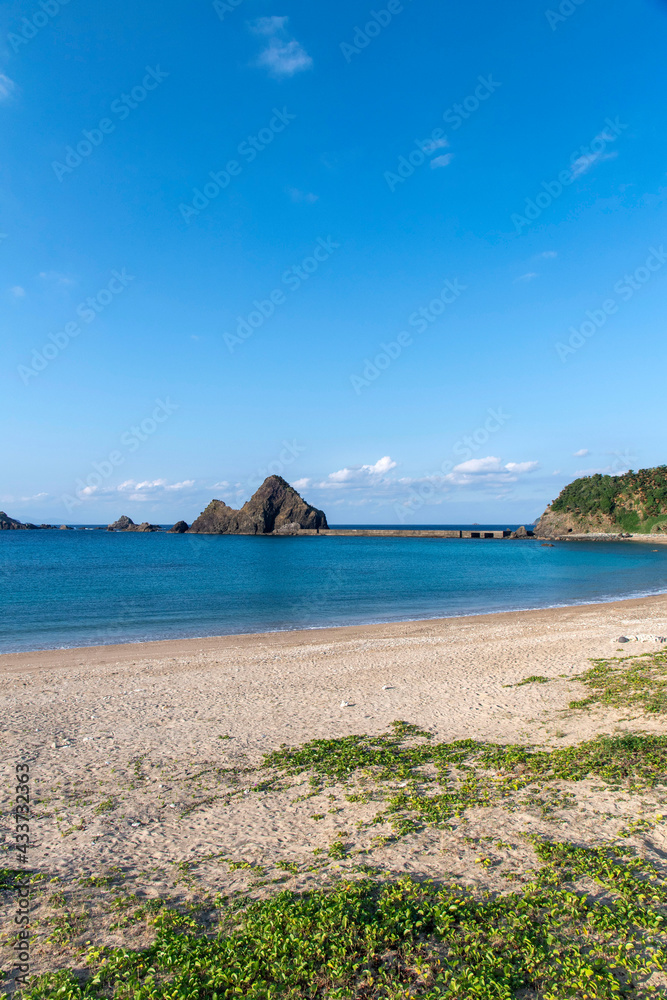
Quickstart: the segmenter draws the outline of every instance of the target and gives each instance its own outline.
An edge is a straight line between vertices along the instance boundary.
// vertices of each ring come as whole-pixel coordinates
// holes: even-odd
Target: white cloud
[[[484,458],[468,460],[454,467],[453,473],[473,475],[509,472],[513,474],[520,474],[535,471],[539,466],[538,461],[514,462],[509,462],[503,465],[501,459],[493,456],[489,456]]]
[[[266,50],[259,55],[258,64],[266,66],[274,76],[291,76],[312,66],[312,60],[297,41],[282,42],[274,39]]]
[[[131,480],[118,487],[118,493],[128,494],[128,499],[135,501],[146,501],[159,499],[166,494],[187,490],[194,486],[194,480],[188,480],[173,484],[169,484],[164,480],[145,481],[134,484]]]
[[[271,36],[282,31],[286,30],[286,25],[288,21],[288,16],[269,16],[256,19],[250,26],[253,31],[257,34]]]
[[[76,493],[80,499],[112,499],[120,497],[135,501],[145,501],[159,499],[169,495],[174,492],[190,491],[195,484],[195,480],[187,480],[171,484],[164,479],[137,481],[130,479],[115,486],[87,486]]]
[[[345,484],[354,486],[375,485],[390,471],[396,467],[397,463],[388,456],[384,456],[372,465],[368,464],[350,468],[344,468],[329,474],[327,480],[313,485],[319,488],[339,487]]]
[[[430,161],[430,165],[432,169],[435,169],[445,167],[449,165],[453,159],[453,154],[449,153],[436,157]]]
[[[585,457],[589,455],[590,454],[589,449],[583,448],[573,453],[574,458],[575,457]]]
[[[505,465],[505,469],[513,473],[521,473],[519,474],[528,473],[534,471],[539,467],[539,463],[536,461],[529,461],[518,463],[510,462]]]
[[[532,472],[539,467],[539,463],[535,461],[503,463],[500,458],[493,456],[488,456],[483,458],[471,459],[455,466],[451,473],[446,474],[442,477],[444,481],[458,486],[493,485],[516,482],[520,475]]]
[[[382,475],[388,472],[397,466],[397,463],[388,456],[384,456],[373,465],[366,465],[362,466],[362,470],[368,471],[369,474],[374,475]]]
[[[290,77],[299,72],[311,68],[313,64],[313,60],[297,40],[293,38],[287,29],[288,16],[280,17],[275,16],[260,18],[251,23],[250,28],[256,33],[268,39],[268,45],[260,54],[257,60],[257,65],[267,68],[272,75],[278,77]]]
[[[12,294],[15,298],[23,298],[26,294],[25,289],[21,286],[13,286],[10,290]]]
[[[429,154],[440,148],[444,148],[450,145],[447,139],[443,137],[438,139],[430,139],[420,144],[424,153]]]
[[[556,251],[545,251],[537,255],[543,259],[555,259],[558,255]]]
[[[310,479],[306,477],[307,478],[302,478],[294,481],[292,484],[293,487],[298,490],[304,489],[308,487],[310,483]]]
[[[445,495],[454,487],[470,487],[474,489],[495,488],[517,482],[520,476],[531,473],[539,467],[539,462],[533,461],[503,463],[499,457],[493,456],[471,459],[455,466],[450,473],[439,472],[419,477],[393,477],[389,474],[398,464],[389,456],[384,456],[374,464],[342,469],[330,474],[323,482],[298,481],[302,484],[308,483],[311,489],[346,491],[350,503],[355,495],[367,493],[371,501],[381,505],[398,501],[414,488],[427,487],[429,492],[429,503],[440,503]]]
[[[322,488],[333,483],[342,483],[351,481],[359,471],[359,469],[356,470],[345,468],[333,473],[329,474],[328,481],[319,484]]]
[[[288,192],[293,202],[305,202],[312,204],[319,200],[319,196],[311,192],[305,192],[295,188],[289,188]]]
[[[514,279],[514,283],[520,282],[525,283],[530,282],[538,276],[536,272],[528,272]]]
[[[388,456],[384,456],[373,465],[363,465],[359,467],[345,468],[332,473],[328,477],[328,481],[319,485],[323,486],[335,484],[364,482],[379,476],[383,475],[396,467],[397,463]]]
[[[587,172],[596,164],[603,161],[616,158],[618,155],[618,151],[605,152],[604,148],[591,154],[581,156],[574,160],[571,166],[572,179],[575,179]],[[603,132],[596,138],[609,142],[614,141],[614,136],[607,132]]]
[[[65,286],[72,286],[76,284],[75,279],[65,274],[55,271],[43,271],[39,273],[40,279]]]
[[[0,73],[0,101],[8,100],[16,88],[16,84],[9,77],[2,73]]]
[[[475,474],[493,472],[501,472],[503,469],[501,459],[493,456],[488,457],[468,460],[454,467],[454,472],[457,473]]]
[[[144,481],[136,483],[130,479],[118,487],[119,491],[130,489],[134,491],[149,491],[157,489],[168,491],[176,491],[191,488],[194,484],[194,480],[187,480],[171,484],[167,483],[163,478],[151,481]]]

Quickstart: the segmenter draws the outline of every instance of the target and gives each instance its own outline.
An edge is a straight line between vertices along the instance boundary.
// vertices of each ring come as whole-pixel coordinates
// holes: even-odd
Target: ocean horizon
[[[3,580],[5,614],[0,629],[0,653],[159,640],[422,620],[603,602],[667,592],[667,546],[613,542],[563,542],[547,548],[537,540],[484,540],[326,536],[296,537],[216,535],[53,530],[3,532],[0,536],[0,574]],[[517,525],[457,525],[393,526],[506,529]]]

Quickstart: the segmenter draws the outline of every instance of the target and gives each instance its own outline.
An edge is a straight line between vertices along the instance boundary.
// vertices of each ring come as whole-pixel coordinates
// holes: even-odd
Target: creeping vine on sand
[[[220,1000],[242,996],[252,1000],[350,998],[385,1000],[401,998],[478,1000],[523,998],[601,1000],[666,996],[664,981],[654,978],[667,968],[667,882],[659,869],[628,851],[578,847],[568,843],[534,839],[533,846],[542,866],[521,891],[495,897],[403,878],[342,880],[334,887],[301,894],[281,891],[269,899],[221,914],[221,931],[207,934],[193,913],[164,909],[152,916],[156,937],[149,947],[134,951],[119,948],[89,947],[83,971],[68,970],[40,977],[22,994],[22,1000]]]
[[[667,651],[663,650],[625,657],[604,658],[592,660],[593,665],[589,670],[573,679],[583,682],[591,692],[586,698],[570,702],[570,708],[586,708],[596,704],[617,708],[637,708],[652,714],[667,712]]]

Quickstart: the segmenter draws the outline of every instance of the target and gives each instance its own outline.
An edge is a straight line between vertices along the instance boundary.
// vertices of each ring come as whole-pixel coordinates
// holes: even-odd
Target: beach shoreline
[[[534,616],[552,613],[566,613],[595,608],[621,609],[632,606],[652,608],[655,602],[664,601],[667,608],[667,592],[596,602],[491,612],[483,612],[443,617],[408,619],[347,625],[317,626],[301,629],[286,629],[241,633],[229,633],[217,635],[78,646],[0,653],[0,676],[5,669],[46,669],[65,664],[72,660],[90,659],[91,663],[116,662],[164,656],[175,657],[190,655],[195,652],[212,652],[216,650],[275,643],[281,645],[302,641],[314,642],[318,641],[327,642],[337,639],[356,639],[384,634],[414,626],[420,631],[423,626],[435,627],[477,621],[481,627],[496,622],[510,622],[513,616]]]

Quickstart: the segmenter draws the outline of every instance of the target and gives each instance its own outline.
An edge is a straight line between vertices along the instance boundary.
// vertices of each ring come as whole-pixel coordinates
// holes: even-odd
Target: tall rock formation
[[[251,498],[237,511],[219,500],[213,500],[193,523],[188,531],[195,533],[228,534],[269,534],[275,532],[285,533],[282,529],[289,525],[288,533],[296,533],[297,529],[328,529],[325,513],[311,506],[281,477],[273,475],[268,477]]]

